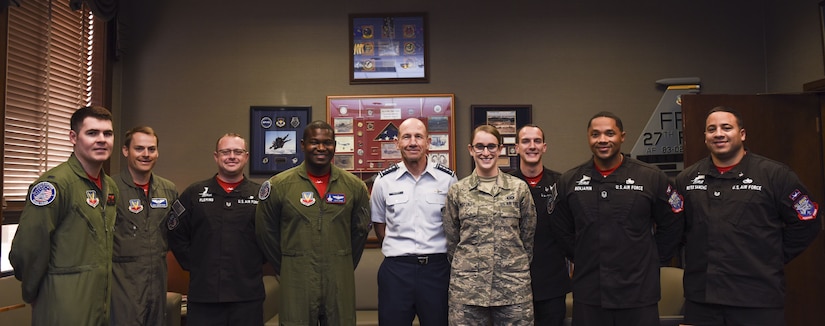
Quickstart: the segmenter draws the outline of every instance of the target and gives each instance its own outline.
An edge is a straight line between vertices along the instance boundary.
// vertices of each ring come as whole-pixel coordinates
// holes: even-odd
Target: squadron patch
[[[95,190],[87,190],[86,193],[86,203],[92,207],[94,208],[98,206],[100,201]]]
[[[177,215],[173,212],[170,212],[170,213],[167,219],[167,229],[171,231],[175,229],[179,224],[179,219]]]
[[[818,209],[818,204],[809,199],[808,195],[803,195],[796,198],[798,199],[794,202],[793,206],[798,215],[798,218],[803,221],[815,219],[817,217]]]
[[[141,202],[140,199],[130,199],[129,201],[129,205],[128,210],[131,212],[136,214],[141,212],[142,210],[143,212],[144,207]]]
[[[175,229],[179,225],[180,221],[179,217],[187,210],[178,199],[173,203],[171,211],[167,219],[167,229],[171,231]]]
[[[45,181],[39,183],[32,187],[29,197],[31,203],[37,206],[43,206],[47,205],[51,203],[55,200],[56,196],[56,189],[52,183]]]
[[[271,192],[271,184],[269,180],[267,180],[262,184],[260,189],[259,190],[258,196],[259,200],[264,200],[268,198]]]
[[[300,201],[303,205],[308,207],[312,205],[317,201],[314,197],[314,193],[312,192],[302,192]]]
[[[667,193],[668,197],[668,201],[671,207],[673,213],[678,213],[684,211],[684,201],[682,196],[674,189],[668,184]]]

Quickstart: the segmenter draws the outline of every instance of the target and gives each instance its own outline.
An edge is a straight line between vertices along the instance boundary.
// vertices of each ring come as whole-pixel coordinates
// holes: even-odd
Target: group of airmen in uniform
[[[17,278],[21,280],[23,300],[32,304],[32,325],[163,325],[168,249],[190,275],[187,321],[190,325],[263,325],[263,265],[269,261],[281,283],[280,325],[356,325],[354,271],[362,255],[371,224],[382,245],[384,259],[378,271],[379,321],[382,325],[410,325],[416,317],[422,325],[563,325],[566,312],[565,296],[572,291],[574,325],[658,325],[659,267],[668,265],[684,245],[685,322],[694,325],[784,325],[784,265],[802,252],[815,238],[820,228],[818,204],[789,167],[746,150],[743,118],[732,108],[716,107],[707,114],[704,135],[711,156],[685,169],[673,180],[654,167],[621,153],[625,135],[621,119],[611,112],[597,112],[587,123],[587,138],[593,157],[563,174],[544,167],[542,159],[548,148],[544,132],[537,124],[520,127],[515,143],[520,165],[508,175],[497,166],[504,142],[497,128],[485,124],[474,129],[467,150],[475,165],[471,174],[461,179],[448,167],[428,161],[430,139],[425,122],[412,117],[400,124],[395,142],[403,159],[376,175],[371,192],[360,178],[332,164],[336,146],[334,129],[324,121],[309,122],[300,141],[305,161],[258,184],[242,174],[249,155],[245,138],[229,132],[218,139],[213,155],[219,172],[177,194],[174,183],[151,172],[158,157],[158,137],[149,126],[128,130],[122,150],[128,169],[112,179],[101,169],[113,150],[112,115],[103,107],[84,107],[73,113],[69,138],[75,149],[68,161],[44,173],[31,186],[9,256]]]

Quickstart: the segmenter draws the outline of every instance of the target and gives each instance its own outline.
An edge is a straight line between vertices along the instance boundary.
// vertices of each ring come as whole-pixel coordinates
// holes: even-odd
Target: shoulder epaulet
[[[399,165],[397,164],[398,163],[394,164],[389,167],[378,173],[378,175],[382,177],[399,169]]]
[[[435,166],[436,169],[446,173],[451,176],[455,176],[455,172],[449,168],[439,163]]]

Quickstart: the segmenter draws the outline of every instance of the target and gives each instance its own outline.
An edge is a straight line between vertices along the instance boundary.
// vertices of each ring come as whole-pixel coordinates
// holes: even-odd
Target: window
[[[3,212],[4,220],[0,237],[2,258],[0,271],[7,272],[11,269],[8,264],[7,255],[16,224],[30,184],[44,172],[67,160],[72,152],[72,145],[68,139],[71,114],[80,107],[92,105],[102,105],[103,63],[105,48],[102,22],[95,20],[88,8],[76,11],[70,9],[66,0],[49,0],[45,1],[25,1],[18,7],[10,6],[5,17],[8,28],[6,51],[4,117],[3,197],[9,204],[10,209]]]

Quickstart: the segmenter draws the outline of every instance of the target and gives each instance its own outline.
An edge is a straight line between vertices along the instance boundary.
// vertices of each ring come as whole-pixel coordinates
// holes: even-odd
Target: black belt
[[[428,264],[431,260],[446,259],[446,254],[442,253],[437,254],[421,255],[398,256],[390,257],[385,258],[402,262],[424,265]]]

